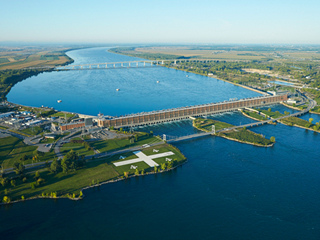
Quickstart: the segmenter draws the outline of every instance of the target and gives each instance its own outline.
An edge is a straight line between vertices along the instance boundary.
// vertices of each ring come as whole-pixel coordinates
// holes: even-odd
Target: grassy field
[[[312,124],[311,124],[307,121],[303,119],[301,119],[297,117],[290,117],[282,119],[281,118],[281,122],[283,122],[285,124],[293,126],[291,125],[297,125],[303,127],[307,127],[307,126],[311,127],[314,125]]]
[[[237,130],[232,130],[230,131],[217,133],[217,136],[225,137],[241,141],[264,146],[271,144],[272,142],[264,137],[264,136],[255,133],[246,129],[235,129]],[[195,126],[200,130],[208,132],[211,131],[212,127],[210,127],[214,124],[216,126],[216,130],[218,130],[226,128],[233,127],[234,125],[210,119],[206,119],[198,118],[194,120],[194,126]]]
[[[10,136],[5,138],[0,138],[0,164],[4,163],[4,169],[12,167],[15,162],[19,162],[21,158],[22,158],[26,155],[27,159],[23,161],[24,164],[28,164],[32,163],[32,158],[34,155],[34,151],[38,148],[35,146],[31,146],[24,144],[22,140],[15,137]],[[35,162],[43,162],[48,160],[52,160],[55,156],[54,152],[52,151],[51,151],[46,153],[45,152],[43,156],[38,156],[38,160],[34,161]]]
[[[31,136],[35,136],[43,132],[43,128],[42,128],[38,126],[33,126],[35,127],[29,127],[20,131],[21,132],[22,132]]]
[[[95,154],[93,150],[88,150],[81,144],[83,143],[71,143],[71,142],[63,145],[60,149],[60,150],[63,155],[67,154],[70,150],[76,151],[75,152],[79,153],[79,155],[84,155],[86,156]]]
[[[282,114],[279,112],[274,112],[266,110],[260,109],[255,109],[263,113],[272,118],[278,118],[282,116],[284,116],[284,114]]]
[[[239,140],[244,142],[248,142],[254,144],[265,146],[272,144],[272,142],[261,135],[253,132],[246,129],[236,129],[238,130],[233,130],[228,132],[218,133],[218,136],[223,136],[234,139]]]
[[[226,123],[215,120],[210,119],[198,118],[193,121],[194,125],[195,126],[200,130],[202,130],[208,132],[212,131],[212,125],[215,125],[215,129],[216,131],[222,129],[230,127],[233,127],[233,125]]]
[[[267,118],[257,113],[245,110],[242,110],[245,114],[255,119],[262,121],[268,120]]]
[[[125,138],[118,138],[107,140],[102,140],[90,142],[90,145],[97,150],[101,152],[107,152],[107,151],[123,149],[123,148],[137,146],[150,143],[151,142],[160,142],[159,138],[155,137],[148,136],[145,134],[139,134],[138,141],[131,143],[130,141],[127,137]]]
[[[69,113],[58,112],[49,116],[52,117],[60,117],[64,118],[66,115],[67,118],[71,118],[75,116],[75,114]]]
[[[16,180],[16,187],[8,186],[6,187],[12,189],[8,195],[11,199],[20,199],[23,194],[27,198],[45,193],[57,192],[57,195],[63,195],[69,193],[74,193],[79,195],[80,190],[84,187],[89,186],[94,179],[95,183],[98,179],[100,182],[109,180],[118,176],[119,174],[115,171],[113,167],[102,161],[99,161],[86,164],[85,168],[84,168],[68,174],[65,174],[61,172],[57,174],[51,173],[47,171],[41,173],[40,177],[46,180],[45,184],[39,186],[31,190],[30,183],[34,182],[34,174],[28,175],[27,179],[29,179],[25,183],[19,179]],[[0,186],[0,199],[2,199],[4,195],[4,191],[5,187]]]
[[[24,155],[31,156],[33,152],[33,151],[37,149],[37,147],[25,145],[22,140],[19,139],[15,137],[11,137],[0,138],[0,164],[4,163],[3,164],[4,168],[8,168],[13,166],[14,163],[19,161]]]
[[[185,158],[181,153],[180,151],[170,145],[166,144],[164,144],[142,150],[142,152],[148,156],[151,155],[158,154],[171,151],[175,154],[168,157],[164,157],[153,159],[158,164],[167,163],[166,158],[170,158],[175,161],[180,162],[185,160]],[[115,169],[119,174],[123,174],[125,172],[129,172],[130,174],[134,174],[136,170],[134,169],[130,169],[131,164],[117,167],[113,165]],[[138,157],[131,152],[129,152],[125,154],[121,154],[121,156],[126,157],[124,160],[119,160],[119,157],[115,160],[111,159],[111,163],[120,162],[126,160],[134,159]],[[137,162],[139,163],[135,163],[132,165],[138,166],[139,171],[143,170],[147,172],[153,171],[153,168],[149,167],[146,163],[142,162]],[[157,153],[153,152],[154,149],[159,151]]]
[[[199,58],[216,59],[231,60],[229,59],[244,60],[260,60],[270,58],[273,54],[265,52],[245,51],[227,51],[221,50],[223,51],[208,50],[202,49],[204,50],[193,49],[190,47],[147,47],[145,48],[137,48],[132,52],[139,53],[164,54],[168,54],[172,55],[183,56],[187,58]]]
[[[32,189],[30,183],[35,182],[34,173],[28,173],[26,182],[23,182],[19,177],[15,177],[16,183],[16,187],[10,186],[10,183],[3,187],[0,184],[0,200],[2,200],[4,196],[9,196],[13,200],[21,199],[22,194],[26,198],[28,198],[41,195],[43,193],[57,192],[58,196],[75,193],[78,197],[81,189],[88,186],[91,186],[92,182],[97,183],[119,178],[120,177],[122,178],[125,171],[129,171],[133,175],[134,171],[130,169],[130,165],[119,167],[115,167],[112,163],[119,159],[119,155],[115,155],[110,157],[87,162],[84,168],[65,174],[61,172],[55,174],[45,170],[40,172],[40,177],[44,179],[45,183],[36,187],[35,189]],[[185,161],[185,158],[178,149],[168,144],[163,144],[155,147],[144,149],[143,152],[148,155],[154,154],[152,149],[159,149],[158,153],[170,151],[176,153],[171,157],[179,163]],[[149,171],[153,171],[146,163],[137,163],[140,173],[143,168],[145,172]],[[126,160],[134,156],[132,152],[120,155],[127,156]],[[162,163],[166,161],[161,158],[154,160],[158,163]],[[9,192],[5,195],[5,189]]]
[[[1,52],[0,59],[0,70],[11,69],[18,69],[30,67],[56,66],[66,64],[74,61],[68,57],[65,53],[69,48],[34,48],[30,49],[26,48],[17,50],[10,50]]]

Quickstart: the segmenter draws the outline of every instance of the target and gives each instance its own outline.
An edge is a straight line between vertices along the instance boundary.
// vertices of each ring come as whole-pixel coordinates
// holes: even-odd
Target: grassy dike
[[[313,123],[297,117],[289,117],[278,120],[277,121],[285,125],[298,127],[317,132],[320,132],[320,122],[315,124],[313,124]],[[277,112],[272,112],[271,109],[267,110],[265,110],[257,109],[257,110],[262,112],[272,118],[276,118],[287,115],[285,114],[281,114],[280,112],[276,111]]]
[[[50,171],[46,168],[39,170],[39,177],[34,173],[22,175],[17,175],[10,178],[6,176],[0,177],[0,184],[5,177],[8,182],[4,185],[0,185],[0,203],[4,204],[5,197],[9,197],[11,202],[22,201],[30,199],[43,198],[69,198],[75,200],[83,198],[82,190],[92,187],[100,186],[101,184],[110,183],[126,179],[126,178],[135,177],[167,171],[171,170],[181,165],[186,162],[185,156],[175,147],[169,144],[164,143],[141,150],[144,154],[149,155],[171,151],[175,154],[171,156],[172,160],[169,164],[164,156],[153,160],[160,165],[158,168],[152,168],[143,162],[140,162],[134,165],[138,166],[138,170],[130,169],[130,165],[117,167],[112,163],[120,161],[120,156],[125,157],[125,160],[137,158],[131,151],[123,154],[118,154],[103,158],[88,160],[84,166],[74,171],[70,171],[64,174],[61,169],[56,173]],[[32,186],[39,178],[42,179],[41,184],[35,184],[34,189]],[[14,187],[11,183],[11,180],[15,180]],[[159,152],[154,153],[155,149]]]
[[[239,129],[235,129],[217,133],[216,135],[227,139],[243,143],[264,147],[269,147],[273,146],[274,142],[271,142],[273,141],[267,139],[261,135],[248,130],[244,128],[237,128]],[[212,128],[212,125],[216,125],[215,126],[216,131],[222,129],[231,127],[235,127],[233,125],[215,120],[209,119],[198,118],[194,120],[193,121],[193,126],[199,130],[201,131],[210,132]]]

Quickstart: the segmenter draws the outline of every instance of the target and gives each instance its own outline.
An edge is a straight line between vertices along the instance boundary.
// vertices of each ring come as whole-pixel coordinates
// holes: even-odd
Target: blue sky
[[[72,43],[202,43],[243,43],[298,44],[320,44],[320,0],[291,1],[283,0],[274,1],[222,0],[201,1],[177,0],[143,1],[145,0],[126,1],[116,0],[112,1],[106,0],[49,1],[45,0],[0,0],[0,42],[7,41],[14,41]]]

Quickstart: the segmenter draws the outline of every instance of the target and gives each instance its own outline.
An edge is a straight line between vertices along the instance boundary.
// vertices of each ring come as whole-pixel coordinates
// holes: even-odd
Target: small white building
[[[296,100],[292,99],[289,98],[286,102],[290,104],[296,104],[298,102]]]

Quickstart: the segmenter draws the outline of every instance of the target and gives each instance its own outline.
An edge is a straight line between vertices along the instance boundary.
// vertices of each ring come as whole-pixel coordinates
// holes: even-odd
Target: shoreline
[[[219,132],[218,134],[211,134],[214,136],[220,137],[233,141],[239,142],[241,143],[248,144],[260,147],[271,147],[275,144],[274,143],[267,145],[262,145],[254,143],[252,143],[240,140],[233,138],[228,137],[220,135],[219,136]],[[203,129],[201,129],[199,128],[194,125],[194,120],[193,122],[193,127],[194,127],[200,131],[205,132],[211,132]]]
[[[154,175],[156,174],[168,172],[173,170],[177,168],[182,166],[188,162],[188,161],[187,157],[183,162],[169,169],[161,170],[158,172],[147,172],[142,175],[141,174],[137,175],[134,174],[127,177],[128,178],[123,177],[123,178],[112,179],[90,186],[85,187],[80,190],[82,192],[85,190],[92,188],[99,187],[106,184],[114,183],[122,181],[135,177],[143,177],[147,175]],[[10,201],[9,203],[5,203],[1,202],[0,205],[7,205],[22,202],[39,199],[68,199],[73,201],[77,201],[81,200],[85,198],[85,194],[83,194],[82,197],[72,198],[65,196],[59,196],[55,197],[47,196],[36,196],[24,199],[14,200],[16,201]]]

